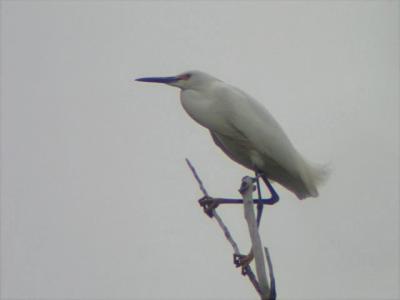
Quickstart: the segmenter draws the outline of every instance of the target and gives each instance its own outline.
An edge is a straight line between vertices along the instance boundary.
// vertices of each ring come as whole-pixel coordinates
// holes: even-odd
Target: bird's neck
[[[221,107],[221,103],[219,103],[218,99],[211,94],[206,94],[208,93],[196,90],[181,90],[181,103],[186,112],[190,115],[190,117],[196,121],[196,122],[212,131],[219,132],[224,132],[228,130],[226,127],[228,126],[224,120],[224,115],[225,107]]]
[[[190,89],[186,89],[181,91],[180,100],[181,98],[181,103],[184,109],[189,115],[191,117],[197,122],[201,125],[206,126],[209,122],[210,108],[212,104],[208,97],[200,92],[195,90]]]

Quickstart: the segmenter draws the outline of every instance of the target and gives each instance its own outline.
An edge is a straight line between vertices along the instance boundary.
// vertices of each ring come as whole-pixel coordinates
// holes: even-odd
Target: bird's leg
[[[256,178],[257,188],[259,192],[258,194],[260,200],[258,201],[265,205],[273,205],[279,201],[279,196],[266,176],[262,172],[256,171]],[[259,180],[260,176],[262,178],[268,189],[270,193],[271,197],[269,198],[263,199],[261,198],[261,194]]]
[[[256,176],[254,180],[255,180],[258,193],[258,198],[252,201],[257,204],[258,213],[257,214],[257,224],[259,225],[261,217],[262,209],[262,205],[272,205],[279,201],[279,196],[274,189],[271,184],[265,176],[260,172],[256,172]],[[243,199],[221,198],[214,198],[209,196],[205,196],[198,200],[199,204],[203,207],[204,211],[209,217],[213,217],[212,211],[216,208],[221,204],[239,204],[243,203]],[[261,195],[261,192],[259,180],[260,177],[262,177],[266,184],[272,197],[263,199]]]
[[[265,205],[261,202],[262,198],[260,185],[259,180],[260,175],[257,171],[255,172],[256,178],[255,176],[257,189],[258,197],[258,201],[259,199],[257,206],[257,215],[256,219],[257,223],[257,228],[259,227],[263,210],[263,205]]]
[[[279,196],[268,179],[268,178],[264,176],[263,178],[265,183],[266,184],[271,195],[271,196],[265,204],[272,205],[278,202],[279,200]]]
[[[212,217],[212,211],[216,208],[221,204],[239,204],[243,203],[243,199],[222,198],[214,198],[207,195],[208,196],[204,196],[198,200],[198,202],[203,209],[206,214],[210,217]],[[253,199],[254,203],[259,203],[258,199]],[[261,199],[261,201],[265,200],[269,200],[267,199]]]

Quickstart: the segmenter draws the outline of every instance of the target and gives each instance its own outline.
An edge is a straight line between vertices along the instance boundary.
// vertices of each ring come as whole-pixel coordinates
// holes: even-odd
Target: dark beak
[[[149,77],[139,78],[135,79],[136,81],[147,82],[161,83],[168,84],[179,80],[179,78],[175,76],[171,76],[169,77]]]

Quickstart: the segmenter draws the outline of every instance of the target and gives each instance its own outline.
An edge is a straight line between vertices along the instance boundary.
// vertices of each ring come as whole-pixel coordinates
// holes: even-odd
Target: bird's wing
[[[221,82],[216,82],[205,90],[184,90],[181,94],[181,101],[184,108],[193,119],[203,126],[209,129],[217,145],[230,157],[237,162],[251,169],[255,167],[261,170],[271,178],[296,193],[299,198],[304,198],[308,196],[314,196],[318,194],[315,185],[322,177],[323,171],[308,164],[296,150],[280,126],[270,113],[257,101],[238,89]]]
[[[213,128],[213,130],[221,135],[237,139],[248,144],[256,151],[271,163],[275,163],[286,169],[293,174],[296,173],[297,163],[299,155],[286,135],[278,123],[270,113],[259,103],[253,98],[236,88],[224,84],[214,89],[215,95],[218,99],[215,103],[215,109],[220,111],[222,117],[226,120],[225,126],[218,128]]]

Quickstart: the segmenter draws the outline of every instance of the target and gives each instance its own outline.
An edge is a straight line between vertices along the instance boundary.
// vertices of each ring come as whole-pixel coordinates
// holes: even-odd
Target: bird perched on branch
[[[304,159],[300,153],[296,150],[279,124],[263,105],[244,92],[210,75],[200,71],[189,71],[179,75],[167,77],[148,77],[135,79],[139,81],[161,83],[180,88],[181,92],[180,97],[183,108],[195,121],[209,130],[215,143],[228,156],[234,161],[249,169],[253,170],[261,176],[268,186],[268,179],[275,181],[293,193],[300,199],[318,196],[317,186],[322,182],[327,173],[324,167],[314,165]]]

